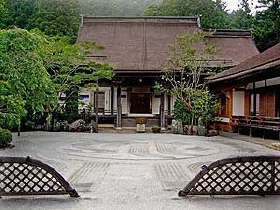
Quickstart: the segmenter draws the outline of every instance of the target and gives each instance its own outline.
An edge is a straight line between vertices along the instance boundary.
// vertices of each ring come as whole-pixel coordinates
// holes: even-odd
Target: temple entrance
[[[149,93],[131,93],[130,99],[130,103],[131,107],[130,108],[130,113],[141,114],[148,114],[152,113],[151,104],[151,94]]]

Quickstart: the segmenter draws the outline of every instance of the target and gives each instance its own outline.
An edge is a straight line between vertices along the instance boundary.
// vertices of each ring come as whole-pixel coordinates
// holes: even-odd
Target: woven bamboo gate
[[[72,197],[79,197],[78,193],[70,185],[55,169],[46,164],[45,164],[38,160],[32,159],[29,157],[25,158],[19,157],[0,157],[0,196],[6,196],[29,195],[53,195],[68,194]]]
[[[207,166],[202,166],[202,170],[197,174],[193,180],[189,182],[185,188],[179,192],[179,196],[182,197],[189,195],[262,195],[260,196],[280,194],[280,156],[248,156],[242,157],[230,158],[216,161]]]

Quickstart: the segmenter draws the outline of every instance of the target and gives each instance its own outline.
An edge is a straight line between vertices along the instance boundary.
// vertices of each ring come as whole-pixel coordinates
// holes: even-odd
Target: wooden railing
[[[246,117],[237,119],[236,122],[237,122],[236,125],[239,133],[240,131],[240,130],[245,128],[249,129],[249,135],[252,136],[252,133],[254,129],[257,129],[262,131],[263,133],[263,137],[265,136],[265,132],[268,131],[278,132],[279,140],[280,138],[280,118],[276,117],[258,116],[248,116]]]

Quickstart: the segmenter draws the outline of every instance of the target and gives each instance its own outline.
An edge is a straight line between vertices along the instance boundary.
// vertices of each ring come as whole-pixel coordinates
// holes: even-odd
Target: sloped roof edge
[[[239,37],[244,36],[248,37],[252,37],[252,32],[249,30],[233,29],[212,29],[200,28],[204,31],[208,31],[207,32],[213,31],[214,32],[212,37],[226,36],[235,37],[233,36]]]
[[[213,83],[218,82],[224,80],[233,79],[240,76],[241,75],[245,75],[250,72],[253,71],[257,71],[273,67],[273,65],[277,66],[280,59],[280,43],[276,45],[263,52],[248,59],[242,62],[236,66],[232,68],[226,70],[222,72],[208,78],[206,79],[210,82],[208,83]]]
[[[136,22],[158,22],[156,23],[160,22],[169,23],[167,22],[176,23],[187,23],[196,24],[199,28],[200,26],[200,17],[198,16],[87,16],[81,15],[81,25],[82,27],[83,23],[104,22]]]

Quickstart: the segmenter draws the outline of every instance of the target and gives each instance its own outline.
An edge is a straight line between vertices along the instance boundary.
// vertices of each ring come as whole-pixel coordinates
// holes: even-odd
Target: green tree
[[[3,13],[5,8],[4,7],[4,0],[0,0],[0,14],[2,14]]]
[[[5,12],[6,13],[2,14],[1,21],[3,25],[3,28],[8,29],[14,28],[15,27],[28,29],[27,26],[29,18],[30,18],[34,15],[35,11],[35,2],[37,1],[27,0],[5,0],[4,2]]]
[[[260,51],[263,51],[276,44],[280,42],[280,4],[279,0],[263,0],[259,1],[259,5],[257,5],[263,9],[263,10],[257,12],[254,19],[253,33],[255,40],[257,46]]]
[[[81,13],[86,15],[99,16],[140,16],[148,5],[154,2],[158,2],[161,0],[105,0],[107,1],[101,0],[80,0]]]
[[[217,0],[218,1],[206,0],[163,0],[163,3],[153,4],[151,5],[145,10],[144,15],[153,16],[186,16],[201,15],[201,23],[202,27],[211,28],[228,28],[228,16],[225,5],[223,1]]]
[[[235,11],[233,11],[230,15],[229,13],[230,19],[230,28],[235,29],[243,29],[247,30],[248,29],[252,29],[253,25],[253,17],[250,5],[250,1],[248,0],[242,0],[239,5],[239,9]]]
[[[43,60],[40,54],[45,41],[41,36],[35,33],[31,33],[25,30],[19,29],[13,29],[11,30],[0,30],[0,56],[1,54],[0,70],[0,127],[11,127],[19,124],[22,117],[26,115],[28,106],[33,111],[31,114],[45,111],[46,105],[54,103],[55,90],[49,75],[44,66]]]
[[[212,35],[212,32],[197,31],[193,34],[186,34],[178,38],[173,46],[170,47],[170,54],[166,64],[166,68],[162,77],[162,83],[158,83],[156,86],[157,91],[166,92],[176,96],[177,100],[174,107],[174,118],[182,120],[185,124],[188,120],[188,124],[194,125],[195,119],[202,118],[203,122],[207,123],[210,122],[210,118],[213,114],[213,107],[212,98],[208,91],[205,89],[205,85],[203,81],[203,75],[213,70],[209,62],[212,60],[216,52],[216,47],[206,38]],[[206,103],[202,107],[201,103]]]
[[[78,30],[79,22],[79,15],[80,11],[79,4],[78,0],[16,0],[5,0],[4,5],[6,13],[2,15],[1,22],[3,26],[2,27],[7,29],[16,27],[29,30],[37,28],[45,33],[45,34],[53,36],[57,35],[62,36],[68,36],[72,38],[71,42],[75,42]]]
[[[209,125],[214,122],[216,116],[219,110],[219,106],[220,107],[213,94],[212,94],[207,90],[199,90],[201,91],[196,91],[195,96],[193,99],[192,104],[193,102],[193,108],[191,111],[193,114],[203,126],[205,126],[208,131],[208,129]]]
[[[112,68],[108,64],[95,62],[87,59],[87,55],[92,51],[97,50],[101,50],[104,48],[92,42],[83,42],[75,44],[76,45],[69,44],[69,37],[58,38],[56,37],[47,37],[46,35],[47,42],[42,53],[44,65],[48,71],[54,84],[54,87],[56,91],[57,99],[61,103],[57,103],[50,108],[50,112],[53,125],[55,117],[61,112],[72,110],[77,113],[78,111],[78,93],[81,88],[86,87],[94,87],[97,85],[97,81],[102,79],[111,80],[113,73]]]

